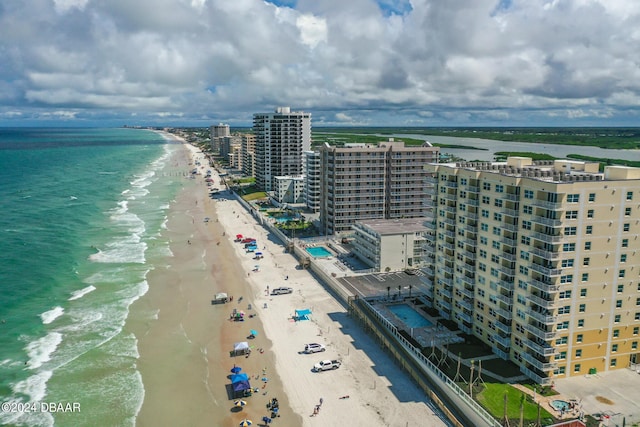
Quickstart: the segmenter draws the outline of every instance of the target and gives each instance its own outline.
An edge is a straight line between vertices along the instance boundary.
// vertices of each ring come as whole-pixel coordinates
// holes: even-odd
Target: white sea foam
[[[70,200],[77,200],[78,198],[74,196],[70,196],[70,198],[69,196]]]
[[[97,289],[96,288],[96,287],[92,285],[89,286],[84,288],[76,291],[72,293],[71,297],[67,300],[71,301],[76,300],[81,298],[85,295]]]
[[[43,337],[29,343],[25,348],[29,358],[27,365],[30,369],[34,369],[38,368],[51,359],[51,356],[58,346],[62,341],[62,334],[55,332],[51,332]]]
[[[130,236],[130,237],[114,242],[107,244],[107,247],[103,250],[98,250],[98,252],[89,256],[89,259],[94,262],[101,263],[132,263],[145,264],[145,251],[147,247],[146,243],[140,241],[139,236]]]
[[[57,306],[52,309],[41,314],[40,316],[42,320],[43,324],[49,324],[53,322],[53,321],[64,314],[64,310],[61,306]]]
[[[17,383],[12,387],[13,392],[23,394],[29,397],[29,401],[34,402],[42,401],[46,394],[46,384],[51,377],[53,372],[49,370],[44,370],[38,372],[24,380]]]

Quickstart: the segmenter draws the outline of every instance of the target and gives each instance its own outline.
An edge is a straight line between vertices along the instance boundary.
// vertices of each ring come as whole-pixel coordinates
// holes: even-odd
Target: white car
[[[311,343],[305,345],[304,351],[306,354],[310,354],[320,352],[324,352],[326,349],[324,345],[317,343]]]
[[[271,294],[274,295],[289,294],[293,292],[293,289],[289,287],[280,287],[272,290]]]

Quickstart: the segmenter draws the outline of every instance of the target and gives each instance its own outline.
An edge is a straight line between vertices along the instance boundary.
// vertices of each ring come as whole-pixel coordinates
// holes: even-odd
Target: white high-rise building
[[[309,150],[311,145],[311,114],[303,112],[292,112],[289,107],[279,107],[272,113],[255,113],[253,119],[253,129],[256,137],[255,154],[255,170],[256,184],[266,191],[273,191],[275,187],[275,176],[297,176],[303,174],[303,152]]]

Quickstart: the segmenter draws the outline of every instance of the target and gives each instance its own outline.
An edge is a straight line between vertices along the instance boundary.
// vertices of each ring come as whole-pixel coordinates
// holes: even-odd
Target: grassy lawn
[[[267,194],[263,191],[257,191],[259,192],[254,192],[246,194],[243,194],[242,197],[243,199],[249,202],[254,200],[261,199],[267,197]]]
[[[520,419],[520,407],[524,396],[524,414],[525,426],[530,422],[536,422],[538,415],[538,405],[529,400],[526,394],[508,384],[491,383],[487,383],[484,389],[476,398],[496,419],[504,419],[504,405],[505,393],[507,397],[507,417],[511,420],[515,421]],[[549,424],[544,420],[553,420],[553,416],[543,408],[540,408],[540,418],[543,425]]]

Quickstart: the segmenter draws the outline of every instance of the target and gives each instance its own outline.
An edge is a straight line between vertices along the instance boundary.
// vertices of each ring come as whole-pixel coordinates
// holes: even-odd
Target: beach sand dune
[[[433,411],[426,397],[376,344],[349,316],[347,312],[308,271],[296,269],[297,261],[244,210],[231,194],[224,192],[211,200],[202,176],[195,180],[185,180],[184,188],[172,205],[166,231],[172,242],[172,255],[164,268],[158,268],[149,274],[149,292],[135,304],[128,326],[138,336],[140,352],[139,368],[145,388],[145,399],[137,420],[138,425],[236,426],[246,417],[258,424],[269,412],[265,406],[272,397],[279,399],[281,416],[273,424],[285,427],[318,425],[327,426],[403,426],[440,426],[445,424]],[[235,408],[227,392],[230,370],[236,364],[242,367],[258,390],[241,410]],[[238,233],[256,238],[265,258],[258,261],[233,239]],[[319,373],[312,372],[313,363],[329,358],[342,360],[343,365],[337,370]],[[234,342],[247,341],[254,347],[250,357],[229,357]],[[326,345],[326,352],[309,355],[302,353],[305,343],[316,342]],[[189,150],[181,154],[180,164],[189,169],[190,156],[204,160],[194,147],[185,145]],[[235,298],[231,303],[211,306],[210,301],[216,292],[225,292]],[[269,295],[268,290],[281,286],[293,287],[293,294]],[[245,311],[245,322],[232,322],[228,318],[233,309]],[[311,309],[310,320],[295,321],[295,309]],[[157,319],[150,319],[141,315],[158,309]],[[255,339],[247,339],[251,328],[259,332]],[[318,404],[322,403],[318,414],[314,416],[314,409]]]

